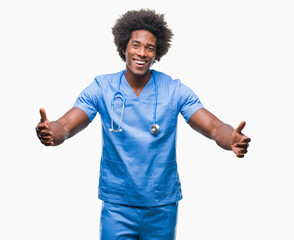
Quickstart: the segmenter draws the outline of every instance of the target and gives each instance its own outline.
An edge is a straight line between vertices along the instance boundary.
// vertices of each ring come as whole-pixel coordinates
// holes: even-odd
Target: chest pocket
[[[177,124],[178,113],[176,107],[172,106],[164,105],[159,105],[157,106],[156,119],[157,123],[160,127],[160,131],[164,132],[165,133],[170,133],[176,130]]]
[[[134,102],[128,102],[125,107],[121,125],[123,129],[128,129],[134,132],[142,132],[143,136],[145,131],[149,132],[150,127],[154,122],[153,115],[154,117],[154,102],[140,102],[142,103]],[[169,132],[173,132],[177,125],[177,119],[178,115],[177,108],[171,105],[164,105],[158,104],[156,110],[156,122],[160,128],[160,132],[164,133]],[[120,134],[123,135],[128,134],[127,131]]]

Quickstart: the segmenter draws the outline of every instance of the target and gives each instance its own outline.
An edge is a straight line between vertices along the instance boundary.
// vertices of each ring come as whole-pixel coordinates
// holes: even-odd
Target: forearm
[[[52,133],[52,137],[54,144],[54,146],[60,145],[62,143],[67,139],[69,134],[66,132],[62,124],[58,121],[54,121],[50,122],[50,130]]]
[[[49,122],[46,115],[45,109],[41,108],[40,110],[41,120],[38,124],[36,128],[37,135],[42,144],[46,146],[56,146],[62,143],[68,138],[72,137],[80,131],[87,127],[90,122],[90,120],[86,113],[82,110],[78,108],[73,108],[66,113],[66,114],[56,121]]]
[[[215,129],[212,137],[218,145],[224,149],[228,150],[232,150],[232,134],[234,130],[230,125],[223,123],[222,123]]]
[[[224,149],[228,150],[232,150],[236,155],[236,156],[240,158],[245,156],[243,155],[247,153],[248,143],[250,142],[250,138],[247,137],[241,132],[245,125],[244,121],[240,123],[238,127],[234,130],[230,125],[224,123],[216,117],[211,113],[205,109],[200,109],[192,115],[188,122],[191,127],[198,132],[209,138],[214,140],[217,144]]]

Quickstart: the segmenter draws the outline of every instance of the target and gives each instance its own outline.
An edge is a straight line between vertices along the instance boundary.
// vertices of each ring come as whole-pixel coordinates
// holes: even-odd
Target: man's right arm
[[[46,115],[45,109],[41,108],[40,111],[41,119],[36,128],[37,135],[42,144],[46,146],[56,146],[64,142],[64,140],[73,136],[82,130],[87,127],[90,122],[90,120],[86,113],[82,110],[74,107],[75,108],[70,109],[66,114],[56,121],[49,122]]]

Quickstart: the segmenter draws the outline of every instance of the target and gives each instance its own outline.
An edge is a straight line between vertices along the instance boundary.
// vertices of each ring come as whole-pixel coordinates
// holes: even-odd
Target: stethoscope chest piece
[[[153,123],[150,127],[150,132],[154,135],[156,135],[159,131],[160,128],[158,127],[160,126],[155,123]]]

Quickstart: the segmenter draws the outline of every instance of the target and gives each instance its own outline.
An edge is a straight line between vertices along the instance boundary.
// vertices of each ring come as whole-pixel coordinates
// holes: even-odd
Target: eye
[[[146,49],[150,52],[156,51],[155,50],[155,48],[151,46],[150,46]]]
[[[138,48],[140,46],[136,43],[135,42],[132,46],[135,48]]]

